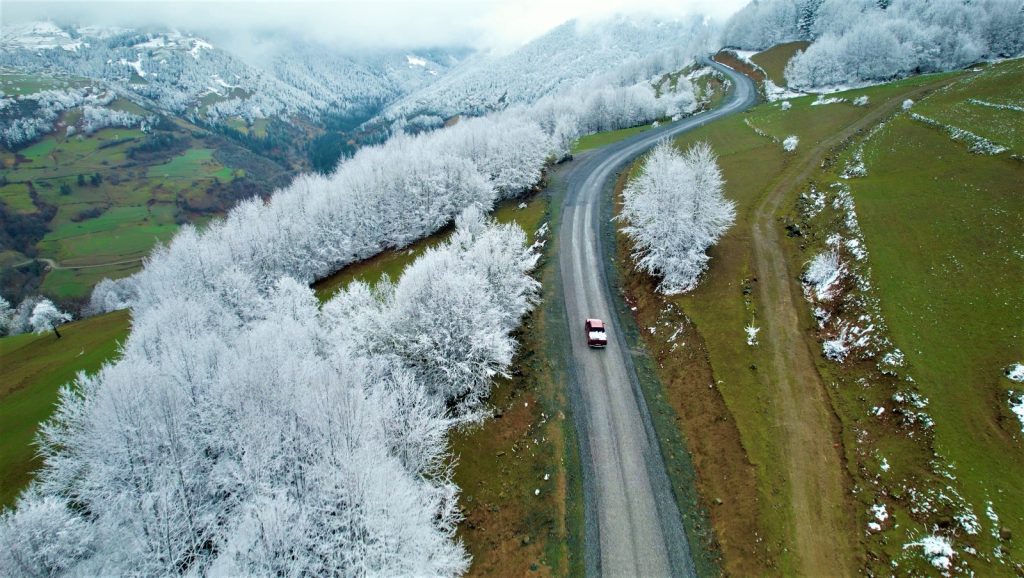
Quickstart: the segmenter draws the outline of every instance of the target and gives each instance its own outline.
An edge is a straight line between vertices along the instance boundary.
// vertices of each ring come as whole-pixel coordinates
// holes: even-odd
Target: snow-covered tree
[[[638,269],[662,277],[658,289],[667,295],[690,291],[697,283],[700,275],[706,269],[709,258],[706,252],[730,227],[735,217],[735,203],[724,198],[722,191],[724,182],[711,147],[705,143],[698,143],[682,154],[670,142],[664,141],[656,147],[645,160],[641,173],[627,184],[623,192],[623,210],[620,218],[628,224],[623,230],[630,236],[635,245],[633,254]]]
[[[61,311],[48,299],[43,299],[34,306],[29,322],[34,333],[44,333],[52,330],[58,339],[62,337],[58,330],[59,325],[71,320],[71,315]]]
[[[10,303],[4,298],[0,296],[0,336],[6,335],[9,333],[15,312]]]
[[[445,435],[459,421],[476,417],[492,376],[506,371],[515,345],[509,334],[535,301],[537,284],[527,275],[538,257],[525,248],[525,235],[517,226],[488,223],[479,207],[460,214],[452,240],[417,261],[398,281],[373,289],[357,283],[321,307],[308,285],[284,275],[267,284],[262,263],[289,246],[271,243],[270,252],[243,261],[221,262],[233,256],[189,229],[138,278],[140,295],[134,298],[133,327],[119,359],[63,388],[54,418],[42,427],[40,442],[45,467],[14,509],[0,515],[0,575],[116,574],[461,575],[469,565],[466,551],[454,537],[459,515]]]
[[[114,280],[105,277],[94,287],[86,313],[90,315],[96,315],[130,307],[136,295],[135,279],[131,277]]]
[[[811,46],[791,60],[786,71],[787,82],[792,87],[804,89],[845,84],[883,81],[916,73],[948,70],[964,66],[981,59],[1010,57],[1024,53],[1024,3],[1019,0],[894,0],[887,2],[872,0],[756,0],[729,19],[722,32],[725,45],[760,50],[788,40],[813,40]]]

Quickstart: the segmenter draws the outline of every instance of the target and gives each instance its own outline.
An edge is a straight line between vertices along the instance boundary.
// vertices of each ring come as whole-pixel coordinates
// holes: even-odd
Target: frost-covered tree
[[[71,320],[71,315],[61,311],[48,299],[42,299],[33,308],[29,323],[35,333],[44,333],[52,330],[58,339],[62,337],[57,329],[59,325]]]
[[[792,59],[785,73],[790,86],[803,89],[844,84],[883,81],[916,73],[942,71],[964,66],[982,59],[1010,57],[1024,53],[1024,3],[1019,0],[893,0],[885,3],[874,0],[756,0],[730,18],[723,30],[723,42],[728,45],[760,50],[781,42],[799,39],[813,41],[809,48]]]
[[[634,242],[633,254],[638,269],[662,277],[658,289],[665,294],[675,294],[691,290],[697,283],[700,275],[706,269],[709,258],[706,252],[730,227],[735,217],[735,203],[724,198],[722,191],[724,182],[713,151],[707,143],[698,143],[682,154],[670,142],[664,141],[653,150],[644,162],[641,173],[627,185],[623,192],[623,208],[620,218],[627,224],[623,230]]]
[[[86,309],[87,315],[95,315],[128,308],[138,293],[133,276],[116,280],[104,278],[94,287],[89,304]]]
[[[397,283],[383,282],[372,291],[367,286],[356,283],[325,308],[337,317],[343,316],[338,312],[363,311],[362,322],[368,324],[353,333],[361,336],[360,349],[387,357],[406,370],[435,397],[442,400],[461,417],[476,412],[489,393],[491,379],[509,365],[516,345],[509,335],[518,325],[521,318],[534,305],[538,284],[528,275],[538,257],[525,248],[525,235],[518,226],[488,223],[479,209],[469,208],[459,217],[455,233],[447,243],[428,251],[405,271]]]
[[[460,517],[445,437],[457,422],[477,416],[491,377],[506,371],[515,345],[510,333],[535,301],[537,283],[527,275],[538,258],[527,249],[521,229],[487,222],[478,207],[459,215],[453,239],[414,263],[400,280],[373,290],[359,283],[321,307],[309,286],[284,275],[268,284],[254,262],[219,263],[223,256],[192,230],[180,235],[178,248],[148,262],[134,298],[133,327],[118,360],[62,389],[55,417],[41,428],[42,472],[14,509],[0,515],[0,575],[222,574],[233,575],[461,575],[469,565],[466,551],[453,536]],[[268,236],[272,251],[288,250]]]
[[[13,318],[15,311],[9,302],[4,298],[0,296],[0,336],[7,335],[10,331]]]

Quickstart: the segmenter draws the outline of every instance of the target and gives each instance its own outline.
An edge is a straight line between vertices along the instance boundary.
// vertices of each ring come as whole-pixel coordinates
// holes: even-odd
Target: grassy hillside
[[[799,51],[805,50],[811,43],[804,41],[798,41],[778,45],[758,53],[752,56],[751,60],[763,69],[770,80],[778,86],[786,86],[784,71],[786,66],[791,58]]]
[[[162,119],[144,131],[134,128],[105,128],[88,135],[81,130],[69,137],[64,127],[81,123],[82,109],[74,108],[63,113],[54,131],[15,151],[0,149],[0,207],[4,212],[4,232],[12,237],[13,258],[5,259],[2,293],[12,301],[37,292],[65,301],[87,298],[92,286],[103,277],[119,277],[132,273],[155,243],[168,240],[183,222],[199,223],[233,205],[238,198],[266,193],[284,182],[288,171],[276,162],[249,151],[224,138],[179,119]],[[9,94],[26,95],[44,89],[91,86],[87,80],[66,80],[0,73],[0,89]],[[145,116],[153,114],[132,102],[116,98],[107,108]],[[57,265],[32,262],[34,258],[49,259]]]
[[[706,431],[692,407],[725,407],[741,443],[730,444],[728,427],[718,432],[716,444],[695,443],[701,488],[711,507],[728,570],[737,574],[762,573],[750,560],[763,553],[773,571],[797,571],[789,483],[792,475],[778,427],[787,412],[761,371],[770,363],[771,344],[747,346],[743,327],[763,325],[751,233],[754,212],[767,190],[783,185],[789,190],[775,226],[790,224],[790,270],[799,272],[846,217],[828,206],[814,222],[801,218],[797,195],[811,190],[828,191],[832,182],[849,183],[866,244],[872,289],[863,298],[879,300],[890,340],[907,355],[907,369],[896,377],[879,372],[877,358],[836,363],[824,359],[808,303],[799,318],[838,417],[836,432],[819,432],[842,445],[852,497],[847,506],[856,523],[847,536],[857,563],[881,572],[897,567],[920,573],[931,567],[918,546],[908,546],[934,530],[953,535],[954,564],[987,573],[1008,571],[1003,562],[1024,560],[1018,544],[998,538],[1001,528],[1018,535],[1024,528],[1019,497],[1024,476],[1020,424],[1009,413],[1006,392],[1014,387],[1002,374],[1003,367],[1022,358],[1022,225],[1020,117],[1021,83],[1022,62],[1013,60],[981,72],[922,77],[836,95],[847,101],[813,106],[814,96],[793,100],[790,111],[770,103],[682,137],[679,146],[706,139],[720,156],[728,197],[738,202],[738,223],[712,251],[711,271],[690,295],[668,299],[653,294],[651,280],[635,274],[626,283],[641,326],[651,327],[646,342],[661,367],[661,377],[692,441]],[[1010,149],[996,156],[970,154],[971,137],[909,117],[912,112],[971,132]],[[955,80],[950,88],[933,92],[905,113],[897,105],[921,87]],[[929,401],[926,410],[909,409],[891,399],[899,391],[913,391],[914,384]],[[868,176],[842,180],[841,175],[859,149]],[[930,414],[935,427],[915,430],[904,422],[915,412]],[[877,504],[886,504],[888,517],[878,533],[868,529]],[[882,105],[891,107],[896,117],[871,133],[889,114],[863,125]],[[978,534],[969,534],[956,517],[973,515],[979,522]],[[800,139],[795,153],[784,153],[780,142],[792,134]],[[764,553],[750,545],[750,531],[764,537]],[[678,327],[683,327],[685,345],[671,341]],[[853,98],[868,95],[868,106],[853,106]],[[990,501],[999,521],[994,523],[985,512]],[[851,138],[835,138],[851,128]]]
[[[977,561],[964,557],[981,572],[1022,570],[1024,551],[1020,541],[999,538],[1002,527],[1019,536],[1024,530],[1024,483],[1024,425],[1009,412],[1008,395],[1016,386],[1003,376],[1004,367],[1024,360],[1024,235],[1024,198],[1019,187],[1024,180],[1024,135],[1019,128],[1024,125],[1024,62],[1017,60],[965,75],[946,89],[929,96],[858,144],[867,175],[849,180],[868,250],[881,310],[896,345],[906,354],[907,372],[930,401],[927,410],[934,420],[936,458],[950,470],[965,501],[955,509],[973,512],[981,522],[980,535],[969,540],[979,552]],[[951,138],[966,130],[1007,150],[996,155],[971,152],[974,138]],[[943,126],[932,126],[914,118],[912,113],[941,122]],[[1012,105],[1019,109],[995,108],[991,104]]]
[[[119,343],[126,338],[130,323],[127,311],[120,311],[67,324],[60,328],[62,338],[58,339],[52,332],[40,335],[30,334],[0,338],[0,359],[3,370],[0,374],[0,507],[12,505],[16,496],[30,480],[33,472],[41,463],[36,457],[33,442],[39,424],[49,417],[57,400],[57,392],[62,385],[72,381],[78,371],[96,371],[101,364],[116,355]]]

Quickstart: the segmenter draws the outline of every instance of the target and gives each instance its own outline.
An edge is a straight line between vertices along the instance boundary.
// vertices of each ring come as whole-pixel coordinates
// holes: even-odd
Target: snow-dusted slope
[[[94,27],[62,27],[46,21],[3,27],[0,42],[0,67],[21,72],[81,77],[104,81],[128,96],[135,96],[176,114],[194,114],[215,122],[231,115],[249,119],[302,114],[313,118],[327,111],[343,113],[377,108],[439,79],[466,50],[417,52],[381,51],[356,55],[341,54],[337,50],[308,44],[295,44],[280,48],[265,68],[257,67],[218,47],[210,40],[172,30],[143,31]]]
[[[519,102],[531,102],[589,78],[614,71],[617,78],[606,78],[606,84],[630,84],[660,71],[670,62],[683,62],[703,47],[710,32],[702,19],[668,20],[621,16],[594,23],[568,22],[510,53],[478,53],[440,80],[406,96],[388,107],[380,117],[386,121],[420,116],[449,117],[459,113],[478,114]]]

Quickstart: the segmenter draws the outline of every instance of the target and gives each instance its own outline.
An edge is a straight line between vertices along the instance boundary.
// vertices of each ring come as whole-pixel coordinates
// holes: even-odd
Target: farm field
[[[651,278],[629,272],[624,283],[648,346],[659,365],[659,374],[691,440],[713,438],[714,444],[694,443],[702,493],[709,501],[728,571],[742,575],[767,571],[747,564],[759,558],[781,573],[796,572],[791,513],[774,505],[793,501],[786,487],[791,475],[777,431],[778,400],[764,382],[761,368],[769,366],[770,345],[747,346],[744,327],[762,325],[750,231],[755,212],[767,188],[790,184],[776,226],[800,222],[787,246],[791,271],[799,272],[831,232],[800,221],[796,198],[813,185],[823,191],[835,180],[849,183],[864,233],[874,283],[893,342],[907,354],[908,374],[917,382],[935,422],[933,438],[916,439],[894,422],[868,419],[872,408],[892,406],[893,382],[868,391],[857,380],[884,379],[871,362],[834,363],[823,358],[806,302],[799,321],[816,361],[838,419],[833,432],[848,464],[844,476],[855,497],[843,506],[862,529],[875,520],[871,510],[881,495],[891,520],[877,533],[848,527],[849,555],[861,566],[886,569],[890,562],[923,571],[929,564],[904,546],[925,536],[938,518],[964,513],[963,503],[927,512],[919,497],[940,487],[946,467],[984,532],[963,537],[965,552],[975,548],[979,555],[957,561],[978,570],[999,568],[996,549],[1021,557],[1010,542],[1002,541],[985,511],[990,500],[1001,523],[1015,533],[1024,520],[1018,502],[1005,497],[1022,493],[1019,467],[1022,435],[1008,409],[1007,396],[1013,384],[1001,375],[1004,367],[1022,358],[1021,236],[1023,207],[1018,185],[1022,180],[1016,125],[1004,116],[1016,110],[974,103],[1019,104],[1021,61],[1010,61],[976,72],[924,76],[829,96],[846,100],[813,106],[815,95],[792,100],[790,111],[770,103],[686,135],[677,143],[681,148],[705,139],[715,148],[726,180],[726,195],[738,203],[737,223],[711,252],[711,268],[700,286],[689,295],[668,298],[654,294]],[[897,115],[861,149],[868,176],[841,180],[844,168],[857,149],[859,138],[837,141],[834,136],[870,115],[887,101]],[[971,131],[1011,149],[997,156],[971,155],[965,142],[952,140],[947,132],[911,119],[912,112]],[[669,339],[681,325],[683,330],[690,354],[680,353]],[[893,105],[923,88],[910,112]],[[795,152],[786,154],[780,143],[792,134],[800,140]],[[703,416],[717,412],[732,423],[733,430]],[[861,137],[888,117],[888,113],[853,134]],[[765,537],[762,547],[751,547],[751,533]],[[866,107],[851,104],[859,96],[868,96]],[[628,248],[620,247],[620,259],[628,260]]]
[[[4,287],[5,294],[14,295],[37,292],[70,302],[87,298],[93,285],[104,277],[120,277],[134,272],[155,243],[168,240],[184,222],[199,223],[230,206],[237,197],[270,190],[282,173],[281,168],[227,143],[179,119],[161,123],[158,131],[107,127],[92,133],[67,136],[61,128],[18,151],[0,153],[3,177],[0,181],[0,204],[17,219],[42,220],[46,230],[18,239],[20,259],[12,259],[3,266],[24,266],[34,257],[55,261],[58,265],[42,271],[33,283],[31,269],[24,270],[30,281],[27,287]],[[25,94],[50,88],[90,85],[88,81],[65,80],[0,73],[0,88],[11,94]],[[118,98],[107,107],[144,116],[149,112],[132,102]],[[82,114],[75,109],[65,113],[59,122],[74,124]],[[253,130],[266,130],[265,123]]]

